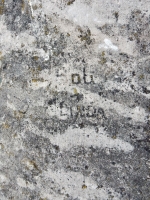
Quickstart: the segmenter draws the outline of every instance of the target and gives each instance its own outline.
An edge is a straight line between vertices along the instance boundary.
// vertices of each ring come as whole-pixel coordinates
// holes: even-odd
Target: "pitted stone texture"
[[[117,0],[113,1],[66,0],[62,1],[44,0],[11,0],[7,1],[1,0],[0,5],[0,34],[1,39],[0,64],[0,97],[1,101],[0,112],[0,199],[5,200],[11,199],[26,200],[111,200],[149,200],[150,176],[149,172],[150,164],[149,156],[150,150],[150,68],[149,45],[150,47],[149,30],[150,14],[148,9],[150,2]]]

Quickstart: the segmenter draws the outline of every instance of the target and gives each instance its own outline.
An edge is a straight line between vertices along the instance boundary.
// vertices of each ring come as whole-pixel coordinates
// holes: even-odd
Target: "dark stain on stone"
[[[70,5],[74,3],[76,1],[74,0],[69,0],[67,4],[68,5]]]
[[[48,101],[48,105],[52,105],[57,103],[56,102],[57,98],[53,98],[55,99],[52,99]]]
[[[85,41],[86,44],[90,45],[92,42],[91,36],[91,32],[89,28],[88,29],[84,31],[79,27],[78,30],[81,34],[77,37],[79,37],[81,41]]]
[[[117,12],[115,12],[114,15],[116,19],[116,23],[117,22],[119,17],[119,13]]]
[[[4,6],[5,0],[0,0],[0,15],[3,15],[4,13]]]
[[[82,186],[82,189],[87,189],[87,187],[84,183]]]

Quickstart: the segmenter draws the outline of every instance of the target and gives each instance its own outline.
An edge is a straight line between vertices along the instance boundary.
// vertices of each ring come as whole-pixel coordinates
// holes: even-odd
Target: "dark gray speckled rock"
[[[150,1],[130,0],[101,0],[17,0],[0,0],[0,84],[0,200],[150,200],[150,194],[150,60]]]

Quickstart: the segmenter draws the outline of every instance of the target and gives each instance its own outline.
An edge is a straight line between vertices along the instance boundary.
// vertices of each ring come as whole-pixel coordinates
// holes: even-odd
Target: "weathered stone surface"
[[[1,47],[0,56],[0,178],[0,200],[94,200],[149,200],[150,194],[150,83],[150,1],[130,0],[92,0],[4,0],[0,0],[0,43]]]

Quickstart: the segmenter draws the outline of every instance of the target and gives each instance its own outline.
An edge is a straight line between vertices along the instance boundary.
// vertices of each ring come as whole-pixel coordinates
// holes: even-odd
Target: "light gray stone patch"
[[[56,1],[48,0],[10,0],[6,1],[0,0],[1,27],[0,32],[1,39],[0,44],[1,48],[0,53],[0,199],[5,200],[11,199],[26,200],[126,200],[149,200],[149,164],[150,120],[149,116],[150,106],[149,100],[150,96],[149,27],[148,1],[123,1],[73,0]]]

